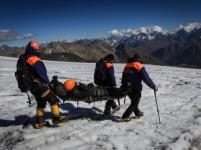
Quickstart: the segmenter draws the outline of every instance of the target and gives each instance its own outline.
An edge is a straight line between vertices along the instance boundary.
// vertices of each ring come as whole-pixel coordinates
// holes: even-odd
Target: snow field
[[[100,120],[102,111],[104,109],[105,101],[89,105],[83,102],[79,102],[79,107],[77,110],[75,102],[67,102],[61,106],[61,112],[68,116],[76,114],[82,114],[81,116],[61,125],[57,128],[46,128],[37,130],[30,127],[27,129],[22,129],[22,125],[27,118],[34,117],[36,104],[31,107],[26,103],[27,99],[26,95],[21,93],[17,88],[17,84],[14,76],[16,61],[14,58],[0,57],[0,110],[1,114],[0,119],[0,149],[15,149],[19,150],[26,149],[46,149],[50,150],[61,149],[65,150],[70,149],[80,150],[109,149],[122,150],[126,149],[133,150],[157,149],[180,150],[190,149],[195,150],[201,149],[201,98],[201,70],[197,69],[189,69],[163,66],[145,65],[146,69],[150,76],[160,88],[157,94],[158,101],[161,119],[162,124],[158,124],[158,120],[154,95],[153,91],[143,84],[142,96],[139,107],[145,114],[143,118],[138,120],[134,119],[127,123],[119,122],[115,121],[117,117],[122,115],[130,103],[129,97],[125,98],[127,103],[123,104],[123,98],[121,101],[121,109],[112,116]],[[58,75],[61,82],[67,79],[72,78],[85,83],[93,82],[94,63],[76,63],[49,61],[44,61],[50,78],[54,75]],[[115,68],[115,73],[118,85],[120,85],[121,76],[124,64],[114,64]],[[46,113],[46,119],[51,121],[50,108],[47,104]]]

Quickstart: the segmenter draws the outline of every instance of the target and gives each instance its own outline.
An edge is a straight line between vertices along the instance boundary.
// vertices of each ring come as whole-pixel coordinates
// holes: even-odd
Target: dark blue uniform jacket
[[[129,84],[131,85],[134,92],[141,92],[142,88],[142,81],[144,81],[150,88],[154,89],[155,87],[155,85],[149,76],[145,69],[145,68],[142,63],[138,61],[133,59],[129,59],[128,62],[125,67],[123,72],[122,79],[122,84],[123,86],[127,86]]]
[[[41,59],[40,58],[38,53],[33,50],[29,49],[31,50],[26,50],[25,53],[26,56],[27,54],[27,63],[31,66],[30,69],[31,67],[30,72],[31,70],[33,77],[34,75],[34,78],[38,79],[43,82],[43,83],[48,84],[50,83],[49,79],[47,75],[47,71],[45,66]]]

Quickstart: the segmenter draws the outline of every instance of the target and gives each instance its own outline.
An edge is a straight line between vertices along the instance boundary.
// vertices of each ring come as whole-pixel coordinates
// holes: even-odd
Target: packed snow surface
[[[157,94],[158,101],[161,119],[161,124],[158,123],[158,119],[154,95],[153,91],[145,85],[142,92],[142,96],[139,107],[144,113],[144,117],[140,119],[134,119],[129,122],[118,122],[117,116],[121,116],[131,102],[127,96],[125,105],[123,102],[125,100],[121,98],[121,110],[111,116],[101,119],[101,112],[104,108],[105,102],[98,102],[94,104],[88,104],[80,101],[78,109],[76,107],[76,102],[65,102],[61,107],[61,112],[68,116],[79,114],[75,118],[68,122],[60,125],[60,127],[55,128],[33,129],[31,126],[26,129],[22,129],[22,124],[29,118],[34,119],[36,106],[35,102],[30,108],[26,102],[28,97],[19,91],[14,75],[16,62],[15,58],[0,57],[0,113],[0,149],[4,150],[8,149],[23,150],[21,149],[54,150],[92,150],[96,149],[121,150],[127,149],[132,150],[146,150],[157,149],[180,150],[189,150],[187,149],[197,150],[201,150],[201,70],[197,69],[189,69],[163,66],[145,65],[147,71],[155,82],[159,86],[159,90]],[[50,79],[54,75],[58,75],[61,82],[67,79],[72,78],[85,83],[93,82],[94,63],[76,63],[49,61],[45,61]],[[115,64],[115,74],[119,86],[121,78],[122,71],[124,64]],[[46,119],[51,121],[50,108],[47,104],[46,113]]]

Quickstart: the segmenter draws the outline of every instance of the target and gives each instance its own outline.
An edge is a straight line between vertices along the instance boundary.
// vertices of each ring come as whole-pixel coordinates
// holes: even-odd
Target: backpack
[[[102,85],[106,78],[105,67],[104,63],[100,61],[99,60],[96,64],[94,75],[94,83],[97,85]]]
[[[18,84],[18,88],[22,91],[20,92],[25,92],[29,91],[30,88],[32,83],[32,77],[31,73],[28,70],[28,63],[26,62],[26,58],[25,54],[22,54],[19,58],[17,62],[15,76]]]

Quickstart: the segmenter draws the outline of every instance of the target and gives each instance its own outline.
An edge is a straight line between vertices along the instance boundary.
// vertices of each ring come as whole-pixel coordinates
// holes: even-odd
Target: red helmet
[[[38,49],[39,51],[41,47],[39,43],[33,40],[29,42],[27,46],[27,47],[32,48],[38,51]]]

